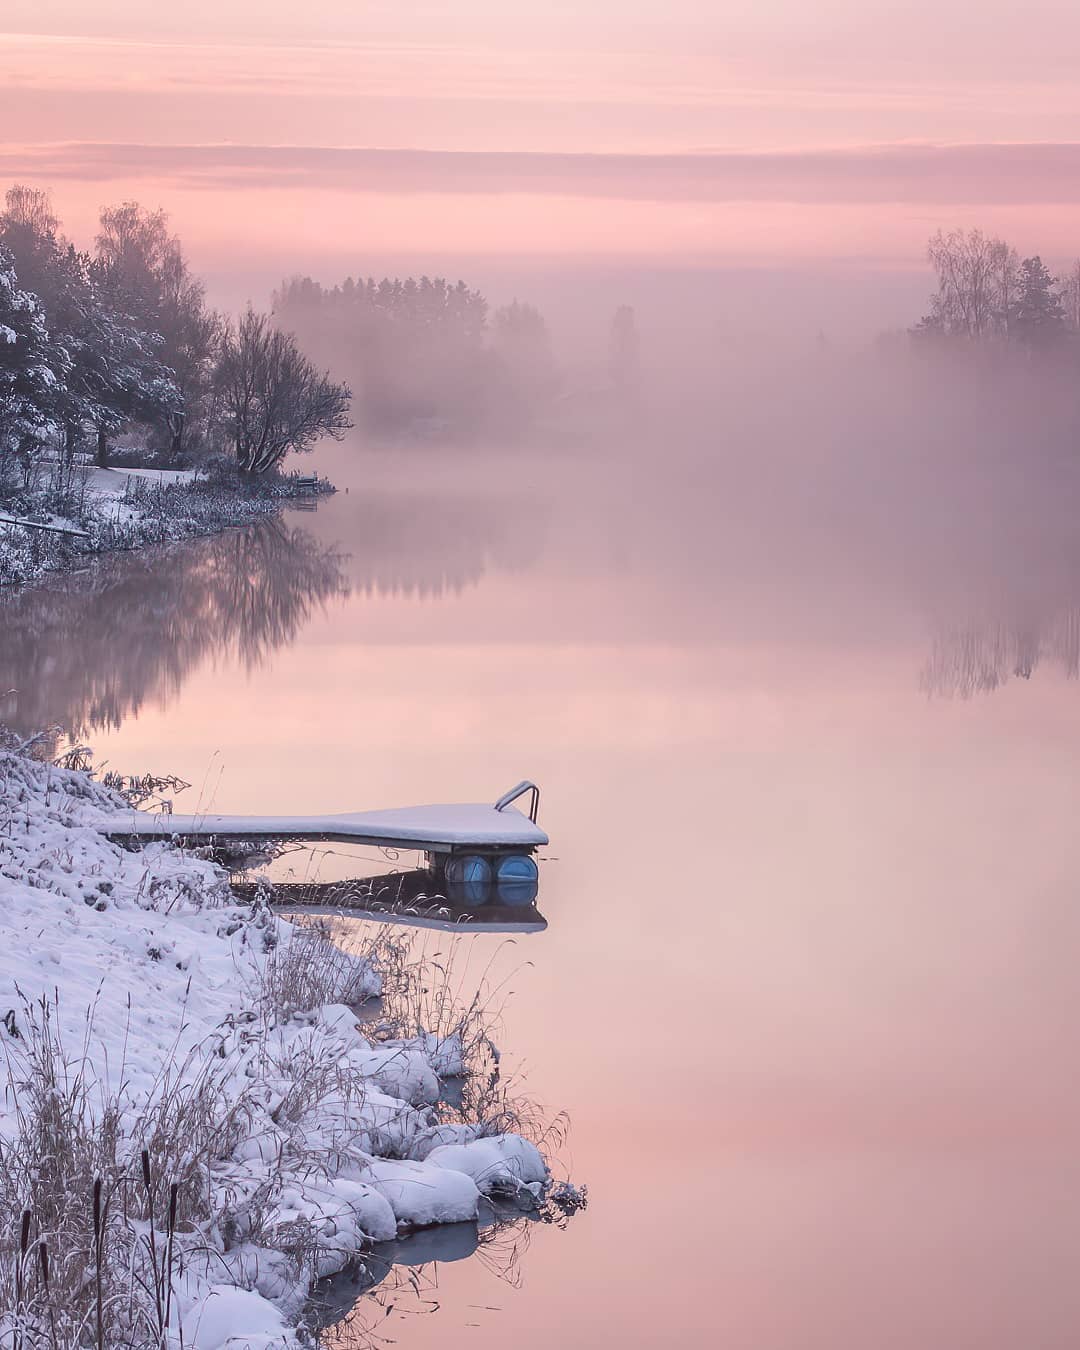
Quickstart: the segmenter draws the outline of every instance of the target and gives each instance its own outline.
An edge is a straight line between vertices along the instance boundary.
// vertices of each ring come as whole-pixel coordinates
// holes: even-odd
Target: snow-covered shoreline
[[[158,1343],[195,1350],[281,1350],[304,1343],[294,1324],[314,1281],[347,1267],[372,1242],[427,1224],[476,1220],[483,1195],[500,1192],[539,1199],[548,1183],[548,1169],[535,1144],[484,1118],[464,1119],[439,1107],[443,1081],[469,1072],[468,1037],[448,1024],[429,1031],[387,1011],[375,1022],[357,1020],[356,1007],[403,975],[391,942],[374,930],[368,951],[348,955],[315,930],[289,925],[263,905],[237,906],[219,867],[163,843],[133,854],[105,841],[93,824],[125,804],[90,778],[4,750],[0,752],[0,1036],[7,1076],[0,1115],[0,1334],[45,1316],[40,1305],[12,1301],[21,1240],[51,1244],[53,1269],[77,1269],[64,1314],[93,1319],[92,1250],[80,1253],[72,1232],[59,1233],[33,1151],[58,1096],[94,1143],[93,1166],[125,1201],[126,1227],[110,1237],[130,1268],[143,1267],[142,1289],[157,1290]],[[88,1173],[68,1177],[61,1190],[81,1214],[97,1179]],[[144,1148],[145,1213],[130,1212]],[[103,1305],[114,1320],[134,1316],[119,1297]],[[109,1131],[110,1162],[101,1163],[100,1130]],[[73,1331],[47,1343],[59,1346],[84,1344]]]
[[[137,549],[199,537],[250,524],[279,512],[291,500],[333,490],[323,479],[314,487],[294,476],[277,475],[247,481],[222,479],[214,481],[191,471],[111,468],[77,469],[62,492],[39,490],[14,503],[15,511],[5,507],[0,516],[79,531],[70,535],[0,520],[0,585],[19,584],[84,567],[92,556]]]

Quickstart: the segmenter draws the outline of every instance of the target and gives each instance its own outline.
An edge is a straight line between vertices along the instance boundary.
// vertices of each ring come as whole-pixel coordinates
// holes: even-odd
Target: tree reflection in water
[[[1031,609],[1015,617],[997,617],[974,623],[943,626],[934,636],[931,652],[921,674],[921,686],[930,695],[967,697],[993,692],[1015,677],[1029,679],[1040,665],[1053,664],[1070,680],[1080,676],[1080,608],[1064,607],[1058,611],[1037,613]]]
[[[334,501],[335,510],[348,511],[349,577],[355,589],[366,594],[430,598],[459,593],[479,583],[489,572],[522,573],[535,565],[542,553],[549,513],[548,503],[534,495],[507,491],[499,495],[488,493],[470,497],[413,492],[404,500],[399,493],[371,491],[353,495],[348,502]]]
[[[88,572],[0,595],[0,720],[23,732],[58,723],[77,736],[101,728],[114,728],[148,702],[165,704],[175,697],[187,677],[204,660],[233,656],[250,669],[261,665],[275,649],[291,641],[317,610],[348,592],[343,555],[278,517],[253,527],[163,549],[104,558]]]
[[[177,696],[187,678],[205,659],[237,659],[251,670],[294,639],[317,610],[350,593],[433,597],[474,586],[490,570],[514,571],[532,565],[540,551],[546,509],[536,501],[457,499],[372,493],[333,503],[338,512],[331,527],[348,541],[348,553],[319,539],[321,522],[295,529],[278,517],[243,530],[153,550],[101,558],[84,574],[52,579],[37,587],[0,591],[0,722],[26,733],[59,723],[75,736],[117,727],[148,704],[164,705]]]

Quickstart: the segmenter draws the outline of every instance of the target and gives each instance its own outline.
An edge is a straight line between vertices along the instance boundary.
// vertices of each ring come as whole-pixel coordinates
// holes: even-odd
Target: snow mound
[[[389,1203],[399,1224],[418,1227],[477,1219],[480,1189],[464,1172],[444,1169],[422,1162],[373,1159],[366,1174]]]
[[[461,1173],[471,1178],[482,1193],[504,1192],[513,1194],[527,1188],[536,1194],[548,1179],[548,1170],[538,1149],[532,1143],[517,1135],[508,1134],[473,1140],[472,1142],[440,1145],[428,1152],[426,1161],[429,1165]]]
[[[443,1145],[460,1145],[470,1143],[479,1138],[484,1130],[480,1124],[446,1123],[428,1127],[420,1131],[413,1137],[409,1150],[409,1158],[419,1161],[426,1160],[434,1149]]]

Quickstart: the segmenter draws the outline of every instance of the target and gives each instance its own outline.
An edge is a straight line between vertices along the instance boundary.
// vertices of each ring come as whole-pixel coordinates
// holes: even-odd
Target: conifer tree
[[[1013,308],[1010,330],[1012,336],[1032,347],[1046,347],[1060,340],[1066,331],[1065,312],[1055,279],[1038,255],[1023,261],[1020,268],[1019,295]]]

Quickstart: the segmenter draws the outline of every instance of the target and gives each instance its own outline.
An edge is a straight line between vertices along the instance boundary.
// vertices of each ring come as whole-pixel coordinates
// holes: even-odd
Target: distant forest
[[[307,350],[353,384],[358,414],[368,429],[382,433],[402,430],[435,436],[447,431],[475,430],[491,420],[514,420],[554,390],[555,370],[547,326],[536,308],[518,304],[496,312],[491,325],[495,341],[489,341],[489,305],[484,296],[464,283],[423,276],[418,279],[352,280],[328,289],[306,276],[285,282],[272,298],[274,320],[297,336]]]
[[[557,392],[559,381],[547,323],[534,306],[516,301],[491,313],[487,299],[464,283],[423,276],[417,278],[352,280],[328,289],[306,276],[286,281],[272,298],[274,320],[294,334],[310,353],[352,384],[363,424],[372,432],[441,435],[474,432],[486,427],[514,428],[529,420]]]
[[[464,282],[423,275],[417,278],[350,278],[329,288],[308,277],[289,278],[273,295],[272,312],[277,323],[294,334],[308,352],[354,388],[356,418],[372,433],[438,439],[469,436],[489,430],[506,436],[527,428],[551,405],[567,396],[567,384],[558,363],[546,320],[536,306],[516,299],[493,310],[484,296]],[[633,309],[621,305],[611,321],[605,393],[624,393],[638,383],[638,340]]]

